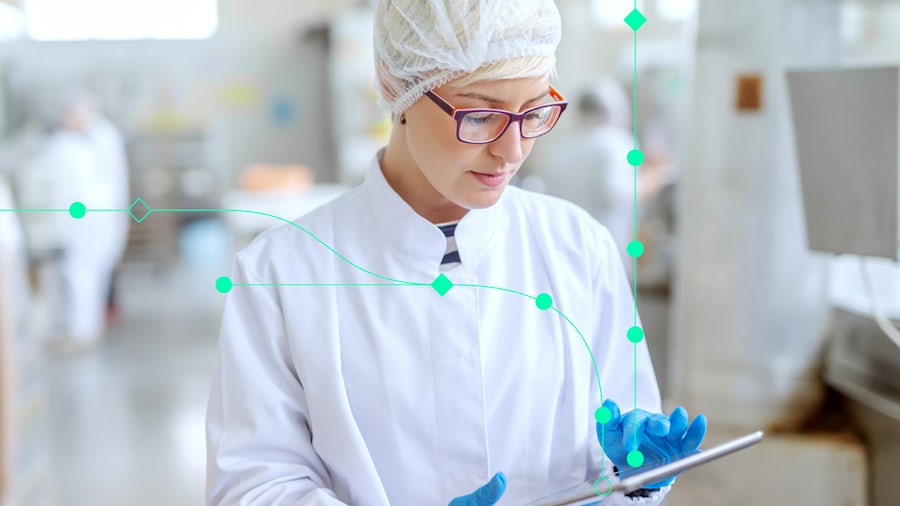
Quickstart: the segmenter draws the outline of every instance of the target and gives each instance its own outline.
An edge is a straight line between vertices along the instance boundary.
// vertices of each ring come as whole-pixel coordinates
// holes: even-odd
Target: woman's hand
[[[448,506],[491,506],[498,502],[505,490],[506,486],[506,480],[505,475],[501,472],[497,472],[489,482],[474,492],[470,494],[453,499]]]
[[[605,424],[597,423],[597,434],[604,451],[618,468],[621,478],[640,472],[642,466],[646,465],[646,469],[663,465],[683,457],[699,452],[699,447],[706,433],[707,423],[706,417],[700,413],[689,425],[687,411],[681,407],[676,408],[668,417],[660,413],[650,413],[639,408],[622,415],[615,401],[607,400],[602,406],[609,410],[610,418]],[[662,481],[647,485],[643,488],[659,488],[673,484],[676,475]],[[639,450],[643,458],[635,454],[628,455],[635,450]]]

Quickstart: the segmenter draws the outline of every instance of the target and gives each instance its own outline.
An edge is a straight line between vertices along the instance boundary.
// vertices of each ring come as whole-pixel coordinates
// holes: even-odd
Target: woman
[[[626,444],[672,440],[668,450],[699,444],[696,428],[685,437],[686,416],[659,416],[659,392],[645,344],[628,342],[625,332],[636,323],[634,303],[610,233],[573,204],[507,187],[539,136],[554,126],[566,104],[549,83],[560,33],[559,15],[552,0],[462,1],[378,1],[375,16],[376,67],[382,101],[394,112],[395,126],[387,146],[376,155],[364,184],[291,224],[274,228],[238,254],[223,321],[218,365],[208,413],[208,503],[213,504],[467,504],[522,503],[611,470],[611,460],[625,472]],[[608,458],[601,451],[594,414],[603,398],[611,419],[601,430]],[[609,501],[657,503],[666,488],[637,496]],[[611,399],[633,402],[643,409],[621,417]]]

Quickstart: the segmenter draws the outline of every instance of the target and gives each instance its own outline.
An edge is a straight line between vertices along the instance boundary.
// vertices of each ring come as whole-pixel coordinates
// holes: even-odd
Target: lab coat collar
[[[363,190],[370,213],[376,225],[379,235],[389,247],[419,263],[425,264],[431,269],[438,270],[446,248],[446,238],[437,226],[416,213],[394,190],[385,179],[380,164],[384,152],[383,148],[376,155],[363,184]],[[472,267],[493,237],[498,214],[498,207],[504,202],[502,196],[499,203],[488,208],[469,210],[457,226],[455,233],[456,242],[462,265]]]

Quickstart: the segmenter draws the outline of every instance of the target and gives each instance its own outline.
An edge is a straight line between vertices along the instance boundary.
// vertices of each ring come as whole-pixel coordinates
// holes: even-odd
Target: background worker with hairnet
[[[396,120],[387,146],[375,155],[364,184],[296,221],[267,231],[237,255],[224,315],[207,423],[209,504],[491,505],[497,502],[520,504],[600,474],[602,464],[628,472],[627,452],[639,447],[650,463],[697,450],[706,422],[701,415],[690,424],[683,408],[662,416],[658,389],[645,343],[629,343],[625,333],[634,323],[633,300],[615,245],[608,231],[584,211],[565,201],[508,187],[538,137],[554,127],[567,105],[550,83],[561,22],[553,0],[457,1],[381,0],[375,10],[375,61],[380,96]],[[605,504],[659,503],[671,479],[629,497],[610,497]],[[600,428],[593,417],[603,398],[612,419]],[[622,415],[614,400],[636,403],[637,410]]]
[[[82,202],[91,209],[124,209],[129,205],[128,172],[124,142],[117,128],[103,116],[85,92],[68,91],[46,102],[41,117],[46,134],[33,157],[25,163],[17,176],[17,185],[23,207],[50,208],[57,202]],[[100,343],[106,332],[108,304],[114,271],[122,257],[127,242],[129,218],[121,213],[91,213],[76,221],[69,217],[49,216],[46,222],[25,222],[30,249],[59,249],[63,253],[60,264],[64,291],[64,314],[61,333],[53,344],[54,351],[65,354],[83,351]]]

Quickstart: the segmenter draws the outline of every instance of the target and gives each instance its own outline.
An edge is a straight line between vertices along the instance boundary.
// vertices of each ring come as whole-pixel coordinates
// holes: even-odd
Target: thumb
[[[497,472],[489,482],[477,490],[474,494],[474,506],[492,506],[499,500],[505,491],[506,485],[506,480],[505,475],[501,472]]]

